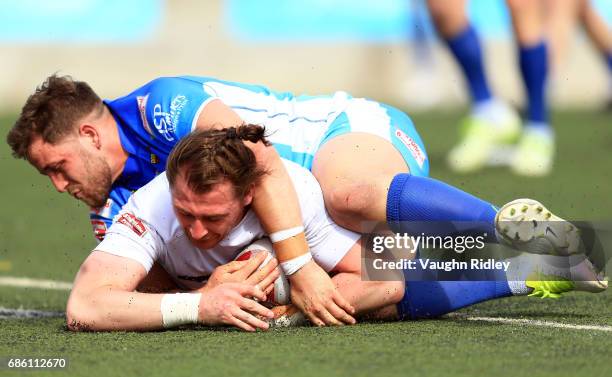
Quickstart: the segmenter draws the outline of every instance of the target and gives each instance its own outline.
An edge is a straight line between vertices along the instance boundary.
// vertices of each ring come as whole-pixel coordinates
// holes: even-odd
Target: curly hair
[[[241,125],[241,126],[222,129],[196,130],[179,141],[172,151],[167,161],[166,172],[170,187],[173,187],[182,168],[188,187],[196,193],[208,193],[214,185],[228,179],[233,185],[237,198],[243,198],[249,188],[256,184],[267,172],[258,165],[254,154],[248,146],[242,141],[249,141],[255,143],[261,141],[267,146],[271,145],[265,138],[265,128],[257,125]]]
[[[73,80],[70,76],[58,76],[54,74],[46,79],[27,100],[19,117],[7,136],[7,142],[12,149],[12,153],[15,158],[27,158],[27,152],[34,136],[40,135],[43,141],[50,143],[55,143],[76,130],[75,126],[78,121],[87,115],[95,111],[102,112],[104,108],[102,100],[87,83]]]

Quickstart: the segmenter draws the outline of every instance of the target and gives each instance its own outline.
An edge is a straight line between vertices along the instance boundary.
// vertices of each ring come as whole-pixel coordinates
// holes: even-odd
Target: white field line
[[[470,321],[477,321],[508,324],[519,325],[559,328],[577,330],[588,330],[612,332],[612,326],[600,325],[583,325],[573,324],[539,320],[514,318],[494,317],[484,317],[462,316],[451,316],[453,317],[463,319]]]
[[[0,319],[30,318],[55,318],[64,317],[66,313],[57,311],[45,311],[22,309],[15,309],[0,307]]]
[[[41,289],[62,290],[72,290],[72,283],[66,282],[57,281],[40,279],[35,279],[19,277],[4,276],[0,276],[0,286],[4,286],[24,288],[37,288]]]

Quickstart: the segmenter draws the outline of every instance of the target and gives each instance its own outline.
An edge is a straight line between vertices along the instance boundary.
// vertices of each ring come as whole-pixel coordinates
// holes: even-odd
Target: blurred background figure
[[[546,176],[552,171],[555,152],[555,138],[550,119],[547,86],[550,64],[559,65],[564,58],[568,37],[577,18],[584,24],[590,38],[603,56],[612,71],[612,37],[605,22],[588,0],[506,0],[516,44],[517,61],[524,90],[524,117],[522,130],[519,118],[511,107],[495,96],[491,88],[484,63],[485,57],[478,33],[468,18],[467,0],[428,0],[427,4],[437,30],[461,70],[471,102],[471,113],[461,124],[459,142],[452,148],[447,157],[447,163],[452,170],[459,173],[473,172],[491,164],[508,163],[512,171],[519,175],[532,176]],[[511,150],[505,147],[516,141],[515,149]],[[612,93],[612,81],[608,93]],[[553,40],[550,47],[548,39]]]
[[[583,28],[588,38],[601,56],[608,72],[608,87],[605,100],[605,109],[612,112],[612,33],[608,24],[591,0],[546,0],[546,4],[548,19],[547,29],[550,43],[550,57],[552,74],[556,75],[566,67],[568,58],[568,50],[574,46],[573,40],[576,23]],[[563,79],[555,77],[555,81]]]
[[[447,161],[451,169],[460,173],[466,173],[478,170],[495,160],[501,147],[519,139],[517,147],[509,163],[513,171],[518,174],[532,176],[543,176],[551,172],[554,155],[554,133],[550,125],[546,95],[546,81],[548,73],[547,46],[544,36],[543,9],[539,1],[525,0],[507,0],[512,19],[514,33],[518,47],[518,57],[520,70],[526,93],[526,110],[524,127],[521,134],[520,119],[512,108],[492,94],[483,63],[483,53],[478,35],[468,19],[466,12],[466,0],[428,0],[428,4],[437,29],[460,67],[465,78],[472,103],[471,115],[461,124],[461,135],[458,144],[449,152]]]
[[[549,72],[548,45],[545,26],[546,12],[544,1],[540,0],[506,0],[511,14],[517,49],[520,71],[524,86],[525,94],[525,111],[524,128],[511,163],[512,170],[517,174],[531,176],[541,176],[548,175],[552,170],[555,152],[554,131],[551,126],[546,86]]]
[[[494,95],[490,87],[483,59],[483,50],[476,30],[468,19],[466,6],[467,0],[428,0],[427,3],[437,30],[441,37],[445,42],[451,54],[458,64],[464,77],[471,104],[471,114],[461,123],[460,140],[448,155],[447,160],[449,167],[456,172],[465,173],[472,172],[480,169],[492,160],[499,146],[515,140],[520,132],[520,122],[519,118],[513,109]]]
[[[409,0],[409,24],[408,33],[409,47],[407,56],[411,65],[410,74],[406,82],[404,103],[409,107],[416,111],[423,111],[430,110],[440,105],[443,100],[439,84],[436,73],[437,67],[435,52],[436,41],[429,14],[425,0]]]

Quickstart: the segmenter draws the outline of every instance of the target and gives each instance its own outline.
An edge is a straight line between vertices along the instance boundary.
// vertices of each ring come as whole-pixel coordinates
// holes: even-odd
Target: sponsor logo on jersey
[[[143,96],[137,96],[136,98],[141,119],[143,126],[147,133],[151,135],[152,137],[156,137],[149,125],[147,120],[146,113],[146,107],[149,95],[148,93],[147,95]]]
[[[111,216],[111,208],[113,203],[112,199],[108,198],[106,202],[102,207],[94,208],[92,206],[90,213],[98,216],[103,217],[110,218]]]
[[[145,226],[142,221],[133,214],[128,212],[121,214],[117,221],[117,222],[122,224],[126,226],[139,236],[141,237],[147,232],[147,228]]]
[[[104,238],[107,230],[106,223],[102,220],[92,219],[91,222],[94,235],[99,241],[103,241]]]
[[[178,95],[171,101],[169,111],[163,111],[163,108],[161,104],[156,104],[153,108],[153,118],[154,126],[165,139],[169,141],[174,141],[175,137],[174,136],[177,123],[178,124],[180,115],[184,107],[188,101],[186,96],[182,95]]]
[[[417,143],[410,137],[400,129],[395,129],[395,136],[405,145],[412,155],[413,157],[422,169],[424,162],[426,158],[425,154]]]

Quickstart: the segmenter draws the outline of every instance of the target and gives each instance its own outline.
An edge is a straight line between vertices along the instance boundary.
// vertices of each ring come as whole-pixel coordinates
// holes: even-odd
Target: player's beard
[[[86,173],[86,181],[82,186],[81,196],[80,199],[88,205],[94,208],[98,208],[104,206],[109,195],[112,183],[112,178],[110,166],[103,157],[93,155],[92,153],[82,150],[80,153]]]

